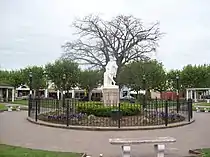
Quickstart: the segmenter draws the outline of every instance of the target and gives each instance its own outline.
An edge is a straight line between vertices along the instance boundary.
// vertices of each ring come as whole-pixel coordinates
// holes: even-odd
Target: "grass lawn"
[[[210,157],[210,148],[205,148],[207,149],[202,149],[202,157]]]
[[[210,106],[210,103],[204,102],[200,103],[194,103],[193,106],[193,111],[196,111],[196,106]]]
[[[0,110],[4,110],[8,108],[4,105],[2,104],[1,104],[0,105]]]
[[[210,103],[204,102],[200,103],[198,103],[198,106],[210,106]],[[195,103],[195,105],[196,105],[196,104]]]
[[[16,101],[10,103],[14,104],[27,105],[28,105],[28,100],[14,100]]]
[[[0,157],[81,157],[82,155],[83,154],[75,153],[59,152],[45,151],[41,150],[37,150],[25,148],[13,146],[3,145],[5,144],[0,144]]]

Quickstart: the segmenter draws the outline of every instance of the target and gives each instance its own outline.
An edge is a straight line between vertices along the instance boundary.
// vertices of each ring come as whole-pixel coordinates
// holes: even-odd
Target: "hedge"
[[[83,103],[85,104],[78,104],[77,107],[77,112],[82,113],[86,113],[88,115],[94,115],[100,117],[110,117],[113,110],[117,110],[119,109],[118,106],[105,106],[101,104],[97,103],[87,103],[89,104]],[[124,103],[126,104],[121,104],[120,109],[122,115],[125,116],[131,116],[139,114],[141,110],[141,105],[135,104],[128,104]]]

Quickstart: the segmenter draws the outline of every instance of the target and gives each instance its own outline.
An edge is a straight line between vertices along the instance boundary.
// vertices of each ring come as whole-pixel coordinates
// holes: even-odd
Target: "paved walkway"
[[[210,113],[195,113],[196,122],[187,126],[176,128],[164,129],[147,131],[149,130],[141,131],[86,131],[72,130],[53,128],[42,126],[36,125],[31,123],[26,120],[27,114],[26,110],[19,112],[6,112],[0,113],[0,142],[7,144],[39,149],[62,151],[82,152],[86,152],[90,154],[94,157],[98,157],[100,153],[104,154],[104,157],[116,157],[121,155],[119,146],[113,146],[108,143],[108,139],[112,137],[126,137],[130,138],[137,137],[142,137],[171,136],[176,138],[177,142],[174,144],[168,145],[167,156],[170,157],[176,157],[188,155],[188,150],[196,148],[210,147]],[[150,157],[154,156],[153,153],[153,149],[152,145],[143,145],[139,146],[134,146],[131,153],[135,156]]]

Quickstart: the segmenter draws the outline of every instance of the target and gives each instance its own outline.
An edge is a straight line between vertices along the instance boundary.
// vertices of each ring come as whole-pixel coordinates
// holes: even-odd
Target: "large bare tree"
[[[65,52],[62,56],[84,64],[88,64],[94,67],[105,68],[106,64],[112,59],[116,60],[118,67],[118,74],[123,65],[131,61],[136,60],[143,60],[148,59],[147,54],[155,51],[158,45],[158,41],[162,35],[159,29],[159,24],[158,22],[151,24],[148,28],[143,26],[143,24],[141,20],[132,16],[126,16],[122,15],[114,17],[111,21],[105,21],[98,16],[90,15],[81,19],[77,19],[73,24],[77,31],[75,34],[79,36],[78,39],[72,42],[67,42],[62,46]]]

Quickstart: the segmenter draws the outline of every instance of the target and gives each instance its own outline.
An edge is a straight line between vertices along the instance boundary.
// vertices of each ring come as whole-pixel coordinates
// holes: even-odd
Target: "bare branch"
[[[162,35],[159,28],[159,22],[155,23],[148,27],[143,27],[143,22],[139,19],[132,16],[126,16],[122,15],[115,17],[110,21],[106,21],[97,16],[90,15],[85,17],[82,19],[78,19],[72,24],[77,30],[76,35],[78,35],[78,40],[71,42],[67,42],[63,47],[65,53],[63,56],[86,64],[90,64],[95,67],[99,67],[104,68],[108,61],[112,59],[116,59],[119,68],[129,62],[133,60],[141,60],[148,59],[147,55],[153,51],[155,51],[158,46],[158,42]]]

